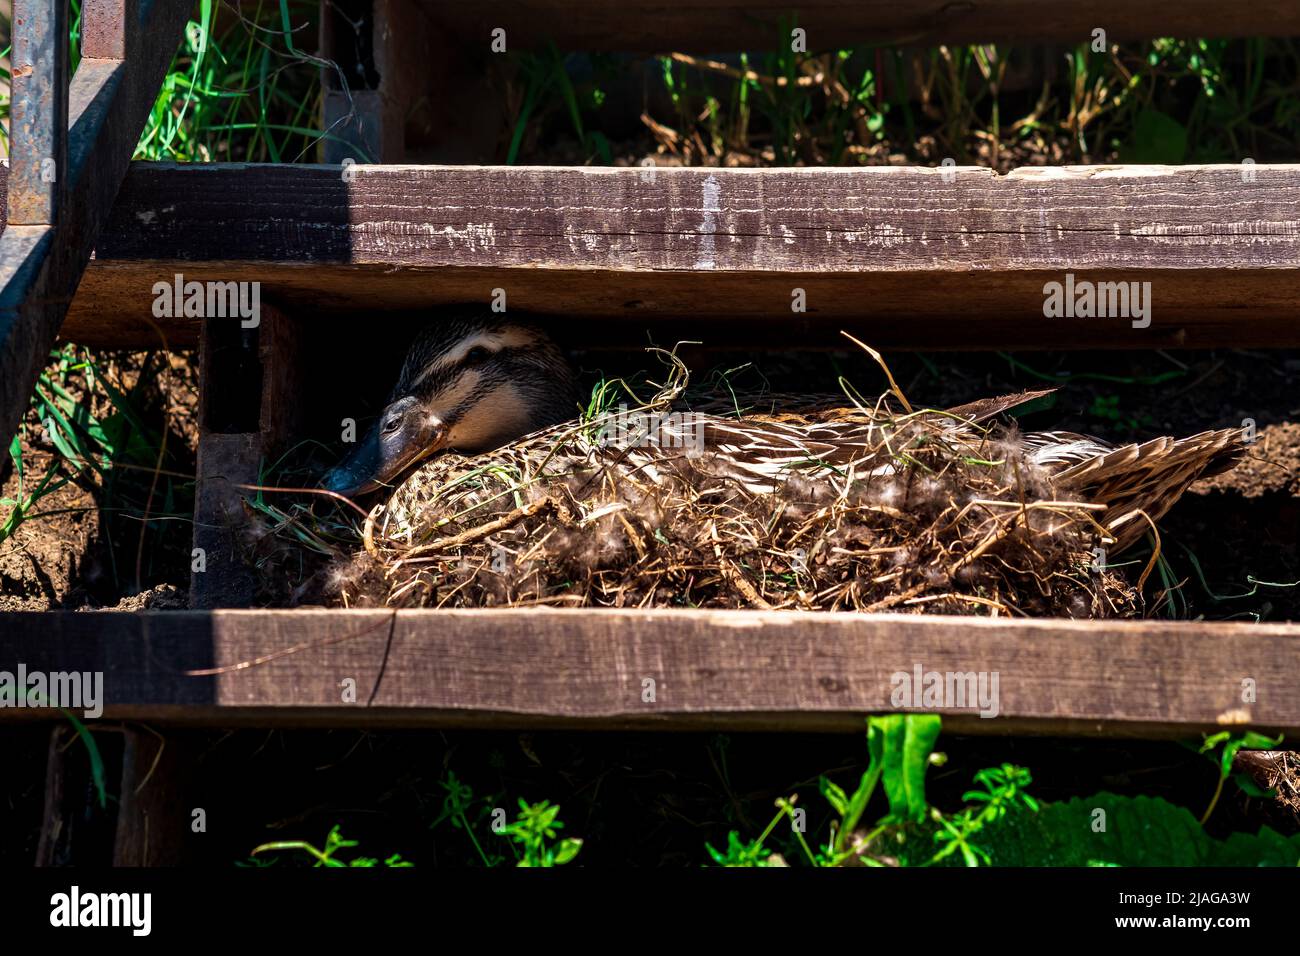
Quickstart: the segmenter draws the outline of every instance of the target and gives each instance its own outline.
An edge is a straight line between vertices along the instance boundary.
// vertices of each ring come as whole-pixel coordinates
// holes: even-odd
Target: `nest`
[[[1062,499],[1046,471],[1029,462],[1009,428],[956,427],[944,412],[896,410],[890,394],[853,410],[853,425],[871,435],[845,462],[811,458],[786,464],[767,486],[758,487],[735,454],[683,441],[692,431],[727,423],[726,416],[668,413],[681,390],[677,383],[635,410],[643,428],[610,432],[610,411],[530,436],[486,456],[442,455],[421,466],[364,522],[362,550],[328,569],[326,600],[348,606],[435,607],[535,606],[756,608],[838,611],[893,611],[1106,617],[1135,615],[1138,597],[1121,576],[1091,569],[1095,548],[1108,540],[1095,517],[1101,505]]]

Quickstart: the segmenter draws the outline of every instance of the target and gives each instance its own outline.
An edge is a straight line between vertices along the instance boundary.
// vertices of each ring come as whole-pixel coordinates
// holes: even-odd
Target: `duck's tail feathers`
[[[1141,443],[1115,447],[1087,437],[1065,433],[1041,433],[1025,436],[1031,460],[1052,470],[1056,487],[1081,495],[1085,500],[1106,505],[1098,520],[1116,538],[1116,553],[1136,543],[1149,528],[1141,513],[1145,513],[1153,522],[1160,519],[1195,480],[1225,472],[1239,460],[1246,448],[1241,427],[1208,431],[1184,438],[1161,437]]]

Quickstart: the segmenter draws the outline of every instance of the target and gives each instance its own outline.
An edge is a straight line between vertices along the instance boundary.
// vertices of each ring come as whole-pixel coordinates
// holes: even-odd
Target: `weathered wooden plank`
[[[287,261],[421,267],[480,267],[708,272],[1009,271],[1104,268],[1119,269],[1300,268],[1300,166],[1118,167],[1022,168],[1003,177],[983,168],[751,169],[560,167],[356,166],[347,177],[334,167],[137,164],[98,251],[107,260],[151,259],[160,243],[178,260]]]
[[[112,4],[92,4],[86,13],[97,21],[89,25],[90,54],[116,52],[119,31],[124,58],[83,58],[70,84],[68,109],[48,118],[60,123],[70,116],[66,163],[57,170],[59,202],[57,217],[22,216],[24,222],[58,218],[53,225],[15,225],[0,233],[0,443],[6,444],[29,400],[44,357],[52,345],[130,159],[140,129],[156,95],[164,69],[170,61],[193,3],[188,0],[131,0],[116,11]],[[7,469],[8,459],[0,459],[0,475]]]
[[[259,418],[259,429],[262,455],[278,456],[288,449],[301,434],[301,426],[307,412],[303,398],[307,393],[306,384],[309,377],[304,355],[303,322],[299,316],[290,316],[273,306],[262,304],[258,331],[258,355],[262,372]]]
[[[463,163],[490,160],[505,120],[498,92],[492,89],[485,61],[491,56],[487,42],[473,43],[451,36],[437,19],[437,10],[412,0],[333,0],[322,4],[320,56],[328,63],[321,70],[323,127],[331,134],[321,143],[321,159],[336,164],[348,157],[359,162],[392,163],[412,162]]]
[[[268,386],[262,367],[259,345],[261,329],[245,329],[237,318],[212,318],[203,322],[200,338],[199,399],[199,437],[196,460],[196,477],[190,589],[190,606],[198,609],[250,605],[257,581],[253,572],[239,557],[239,544],[247,524],[243,503],[245,493],[237,486],[256,483],[263,454],[261,398]]]
[[[1109,40],[1171,36],[1289,36],[1300,32],[1300,9],[1290,0],[1272,0],[1232,5],[1229,16],[1220,0],[1136,3],[1131,0],[982,0],[978,3],[947,0],[806,0],[797,3],[773,0],[573,0],[490,0],[473,4],[431,3],[425,5],[461,42],[487,44],[495,28],[503,29],[510,48],[537,48],[552,40],[564,49],[663,52],[682,49],[703,52],[745,49],[772,49],[780,36],[779,25],[797,10],[797,24],[808,31],[807,50],[834,49],[852,43],[919,44],[1053,40],[1076,44],[1091,40],[1094,28],[1105,28]]]
[[[190,808],[184,801],[185,785],[193,754],[192,745],[184,733],[163,734],[125,727],[121,778],[112,862],[116,867],[177,866],[183,862],[185,837],[190,831]]]
[[[132,727],[88,725],[98,731],[96,743],[105,770],[104,786],[111,797],[100,807],[88,754],[74,727],[62,720],[51,728],[45,776],[45,800],[35,866],[169,866],[181,863],[191,811],[182,800],[187,771],[193,758],[192,740],[183,732],[158,733]]]
[[[115,835],[114,807],[109,803],[101,806],[86,748],[71,724],[64,720],[51,728],[45,773],[45,796],[42,821],[34,864],[39,867],[103,865],[109,859]],[[89,730],[93,732],[103,729],[108,732],[96,734],[95,744],[101,754],[106,792],[115,792],[118,784],[122,750],[121,737],[116,727],[101,728],[91,723]]]
[[[696,727],[856,729],[864,713],[890,711],[896,673],[972,673],[997,676],[996,719],[984,719],[952,699],[937,708],[955,730],[991,733],[1014,731],[1188,735],[1208,728],[1245,725],[1294,733],[1300,729],[1300,624],[1028,621],[888,615],[877,616],[717,611],[583,611],[579,610],[345,611],[337,610],[0,614],[0,669],[103,671],[106,717],[181,723],[297,725],[483,725],[672,728]],[[0,719],[34,715],[37,711],[6,709]]]
[[[237,486],[258,483],[259,469],[268,456],[279,456],[292,442],[304,413],[301,323],[273,307],[263,305],[256,328],[245,328],[238,318],[217,318],[204,321],[200,350],[200,431],[196,468],[195,513],[190,601],[193,608],[244,607],[251,604],[256,590],[256,574],[241,560],[239,548],[249,528],[243,502],[247,492]]]
[[[321,1],[319,27],[322,128],[329,134],[320,144],[320,157],[324,162],[336,164],[347,158],[355,161],[380,163],[400,161],[402,148],[402,120],[405,103],[376,88],[381,81],[391,86],[398,79],[379,72],[375,60],[376,47],[387,48],[389,40],[375,22],[376,7],[383,5],[386,0],[346,0],[337,3]],[[421,83],[414,77],[409,77],[413,88]]]
[[[190,606],[197,608],[238,607],[250,605],[256,586],[256,575],[240,558],[240,543],[248,525],[242,503],[246,494],[237,485],[257,483],[262,449],[260,435],[256,433],[219,434],[203,432],[200,437],[197,454],[194,530],[191,569]]]
[[[76,816],[70,811],[81,806],[81,796],[75,783],[70,786],[68,767],[63,755],[73,736],[70,725],[57,725],[51,729],[47,755],[42,823],[34,865],[47,866],[65,865],[72,860],[74,851],[74,835]]]
[[[66,335],[87,342],[151,342],[152,283],[183,273],[188,280],[263,281],[263,296],[317,317],[490,299],[494,288],[506,289],[509,307],[576,319],[616,317],[643,342],[645,320],[679,319],[699,336],[701,320],[745,319],[747,330],[773,341],[832,342],[845,323],[877,345],[896,348],[1300,346],[1300,166],[1092,167],[1019,170],[1001,177],[988,170],[903,168],[754,170],[353,166],[347,180],[338,167],[139,165],[130,172],[69,321]],[[1149,282],[1150,325],[1135,329],[1138,318],[1045,318],[1045,285],[1068,276],[1086,282]],[[173,341],[193,341],[194,320],[163,320]],[[797,289],[805,290],[807,312],[792,312]]]

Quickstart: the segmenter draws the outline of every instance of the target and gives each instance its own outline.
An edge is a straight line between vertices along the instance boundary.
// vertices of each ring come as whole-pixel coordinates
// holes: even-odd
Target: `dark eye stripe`
[[[463,418],[466,413],[483,402],[501,383],[501,379],[489,379],[482,382],[454,408],[447,415],[449,421],[458,421]]]

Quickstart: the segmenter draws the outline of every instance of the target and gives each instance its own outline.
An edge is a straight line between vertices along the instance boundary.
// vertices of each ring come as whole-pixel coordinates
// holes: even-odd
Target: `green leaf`
[[[279,6],[280,6],[282,30],[286,46],[291,54],[297,56],[297,52],[294,45],[293,38],[293,31],[290,22],[290,16],[288,8],[287,0],[280,0]],[[207,31],[205,28],[203,36],[207,37]],[[204,13],[207,13],[206,4]]]
[[[107,798],[105,766],[101,753],[93,736],[85,725],[70,711],[64,708],[59,708],[73,726],[78,737],[83,743],[87,751],[91,767],[92,780],[98,799],[101,810],[107,807]]]
[[[890,807],[890,817],[899,822],[909,821],[918,822],[925,817],[927,807],[924,782],[930,755],[940,732],[941,720],[937,714],[893,714],[874,718],[883,733],[883,784]]]
[[[1259,799],[1273,799],[1276,795],[1277,791],[1273,789],[1266,790],[1258,785],[1247,772],[1239,772],[1232,775],[1233,781],[1241,791],[1249,796]]]
[[[842,852],[846,849],[854,831],[858,825],[882,773],[885,735],[877,717],[868,717],[868,741],[869,763],[853,795],[849,800],[835,842],[835,851]]]
[[[14,470],[19,482],[20,493],[21,495],[21,484],[23,476],[23,462],[21,438],[20,434],[15,433],[11,441],[9,448],[11,460],[13,463]]]
[[[592,131],[587,134],[586,140],[590,145],[594,147],[601,160],[604,165],[613,165],[612,148],[606,136],[602,133],[598,131]]]
[[[849,798],[843,789],[822,775],[819,779],[819,789],[822,795],[842,819],[846,815],[849,804]]]
[[[1155,109],[1147,108],[1140,112],[1135,119],[1131,140],[1120,152],[1120,162],[1128,163],[1174,165],[1183,163],[1186,155],[1188,135],[1185,127],[1170,116]]]
[[[1144,796],[1131,797],[1102,792],[1092,796],[1043,805],[1037,814],[1020,809],[984,826],[979,840],[994,866],[1089,866],[1096,860],[1121,866],[1294,866],[1300,861],[1300,834],[1284,837],[1265,826],[1257,834],[1235,833],[1222,842],[1207,836],[1192,812],[1159,798]]]
[[[570,862],[576,857],[582,846],[582,840],[575,838],[567,838],[561,841],[556,851],[554,861],[555,865],[562,865]]]

